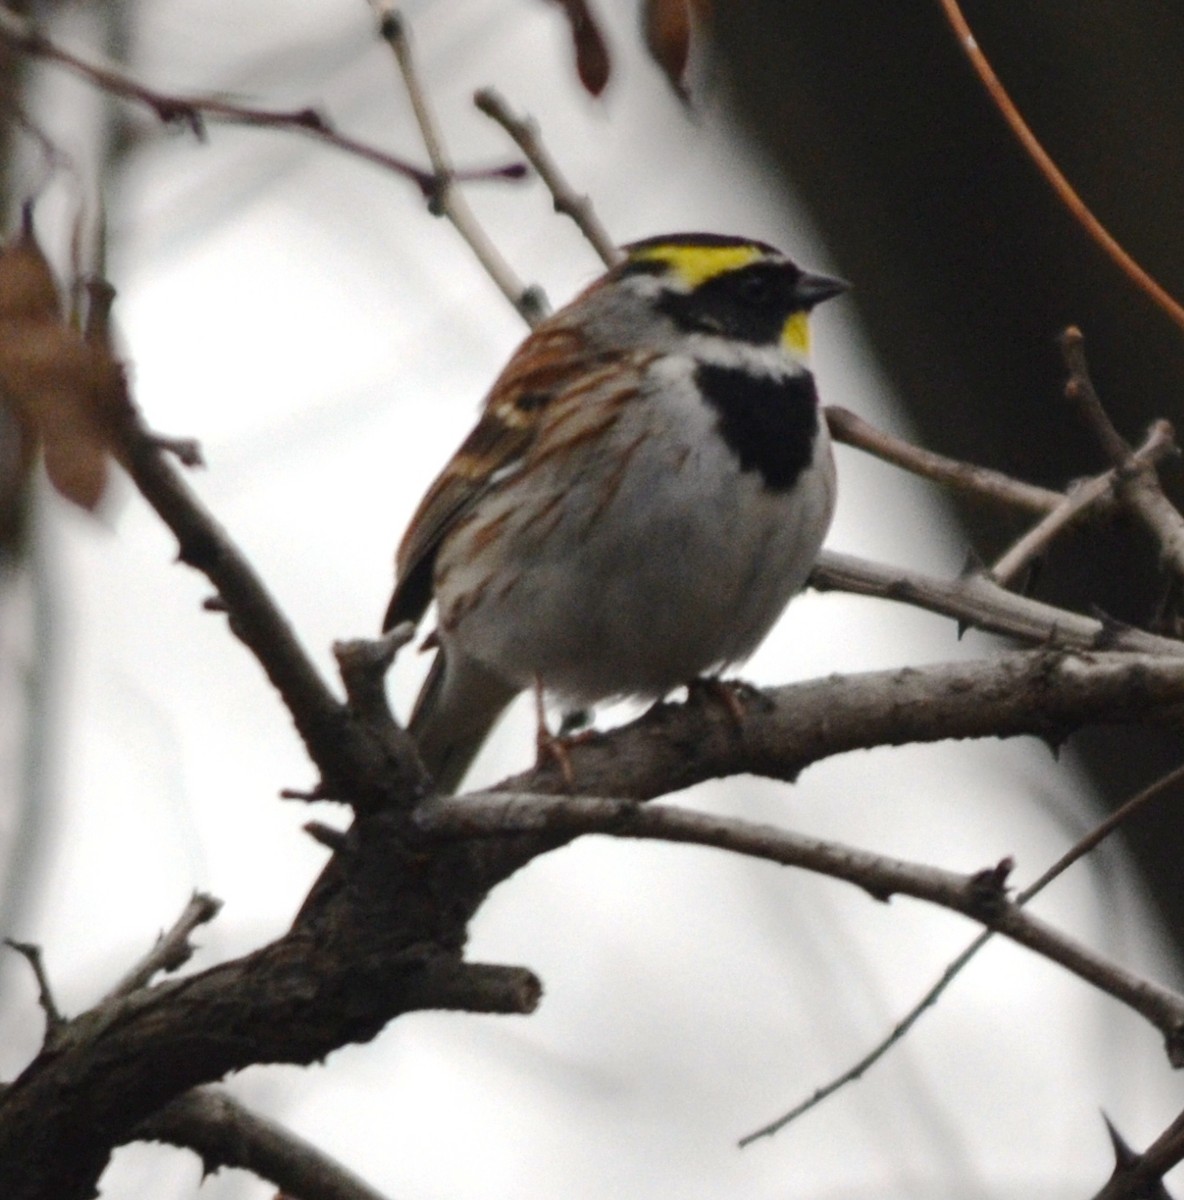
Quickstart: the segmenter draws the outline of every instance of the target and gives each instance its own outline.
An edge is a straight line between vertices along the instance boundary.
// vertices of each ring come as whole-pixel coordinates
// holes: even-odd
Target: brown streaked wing
[[[566,391],[577,391],[590,367],[582,336],[558,315],[554,322],[542,323],[521,345],[489,392],[480,420],[423,497],[402,540],[396,558],[398,581],[383,623],[384,631],[403,621],[418,622],[432,600],[434,562],[442,540],[506,469],[525,456],[536,440],[552,402]]]

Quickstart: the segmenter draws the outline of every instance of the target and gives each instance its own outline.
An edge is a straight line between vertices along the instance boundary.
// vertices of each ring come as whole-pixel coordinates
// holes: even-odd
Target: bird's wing
[[[455,524],[492,488],[522,467],[533,448],[556,441],[547,432],[559,410],[570,412],[585,394],[593,377],[609,369],[603,356],[589,356],[583,337],[574,327],[560,321],[543,323],[521,345],[489,393],[479,421],[424,496],[404,536],[397,554],[397,584],[383,623],[384,631],[403,621],[418,622],[432,600],[434,562],[441,543]],[[577,431],[579,423],[567,419],[565,441]]]

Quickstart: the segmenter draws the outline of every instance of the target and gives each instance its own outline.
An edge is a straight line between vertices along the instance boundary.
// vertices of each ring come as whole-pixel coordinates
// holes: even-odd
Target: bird
[[[830,524],[836,496],[835,464],[810,362],[809,316],[815,306],[847,290],[844,281],[804,270],[766,242],[721,234],[681,233],[647,238],[622,247],[620,261],[527,335],[487,393],[478,422],[426,492],[398,546],[395,586],[382,629],[418,624],[434,601],[437,627],[423,642],[436,653],[407,725],[438,791],[452,794],[505,707],[525,689],[551,697],[573,712],[616,698],[652,699],[746,661],[806,581]]]

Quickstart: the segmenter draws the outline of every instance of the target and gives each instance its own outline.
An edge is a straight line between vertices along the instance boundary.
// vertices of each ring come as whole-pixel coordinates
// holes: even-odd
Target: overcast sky
[[[975,932],[966,922],[903,900],[884,906],[845,886],[703,850],[587,840],[536,863],[496,892],[474,923],[472,957],[530,965],[547,986],[543,1006],[530,1019],[418,1014],[313,1069],[257,1068],[232,1083],[237,1092],[333,1153],[394,1198],[772,1198],[1065,1197],[1089,1194],[1109,1171],[1099,1107],[1139,1144],[1163,1126],[1180,1103],[1154,1032],[1058,970],[1004,944],[992,945],[890,1060],[793,1130],[741,1153],[733,1143],[847,1066],[890,1027]],[[375,632],[389,594],[393,550],[419,496],[471,424],[482,394],[524,331],[450,227],[428,216],[410,184],[282,132],[213,128],[205,146],[138,121],[147,136],[109,201],[110,270],[137,397],[155,429],[200,438],[210,465],[193,482],[256,564],[326,672],[332,639]],[[173,561],[173,542],[122,479],[97,522],[46,495],[40,516],[63,680],[49,850],[36,900],[16,934],[42,943],[64,1009],[76,1012],[108,987],[200,886],[227,903],[194,966],[246,951],[281,932],[326,857],[299,826],[345,815],[277,800],[278,790],[314,782],[298,741],[261,672],[217,616],[200,611],[209,586]],[[700,106],[689,115],[638,51],[632,3],[604,3],[618,70],[604,100],[592,102],[576,86],[558,10],[537,0],[424,0],[406,6],[428,86],[458,165],[515,158],[506,140],[468,101],[487,83],[541,120],[546,141],[619,241],[685,228],[744,234],[773,242],[813,269],[833,266],[783,186],[766,175],[722,112],[719,82],[706,78]],[[964,871],[1016,854],[1020,885],[1037,876],[1085,828],[1088,799],[1070,753],[1055,763],[1043,745],[991,743],[860,754],[810,769],[795,787],[744,779],[694,790],[681,801]],[[148,0],[133,21],[135,72],[166,89],[220,90],[273,106],[318,103],[343,130],[422,160],[402,87],[364,4]],[[759,683],[983,653],[989,644],[932,617],[834,594],[800,597],[743,673]],[[840,504],[830,546],[943,574],[958,572],[965,549],[929,488],[840,448]],[[599,272],[597,258],[536,185],[478,184],[468,194],[499,248],[558,305]],[[1106,851],[1055,886],[1038,910],[1134,967],[1168,976],[1119,856]],[[815,318],[815,364],[824,399],[900,427],[841,300]],[[197,1160],[178,1151],[137,1148],[119,1155],[103,1195],[194,1196]],[[9,984],[0,1024],[0,1069],[8,1077],[34,1052],[40,1024],[31,983]],[[58,142],[85,162],[84,93],[51,76],[44,120]],[[483,781],[527,764],[534,748],[527,708],[513,713],[477,768]],[[226,1173],[202,1186],[204,1198],[270,1197],[272,1188]],[[79,205],[78,186],[63,176],[43,201],[50,226]],[[406,708],[424,664],[409,654],[397,667],[392,696]],[[61,40],[98,50],[85,20],[63,22]]]

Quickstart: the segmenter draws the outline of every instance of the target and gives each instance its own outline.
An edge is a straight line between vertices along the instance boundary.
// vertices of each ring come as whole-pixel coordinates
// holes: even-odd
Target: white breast
[[[669,355],[656,363],[641,394],[626,405],[603,435],[506,479],[442,547],[437,574],[442,640],[525,688],[540,677],[545,687],[578,704],[618,695],[658,696],[710,670],[745,659],[758,645],[792,596],[804,584],[828,527],[834,503],[834,468],[824,422],[815,435],[813,461],[788,493],[769,491],[756,471],[741,471],[736,456],[717,434],[718,416],[693,389],[694,360]]]

